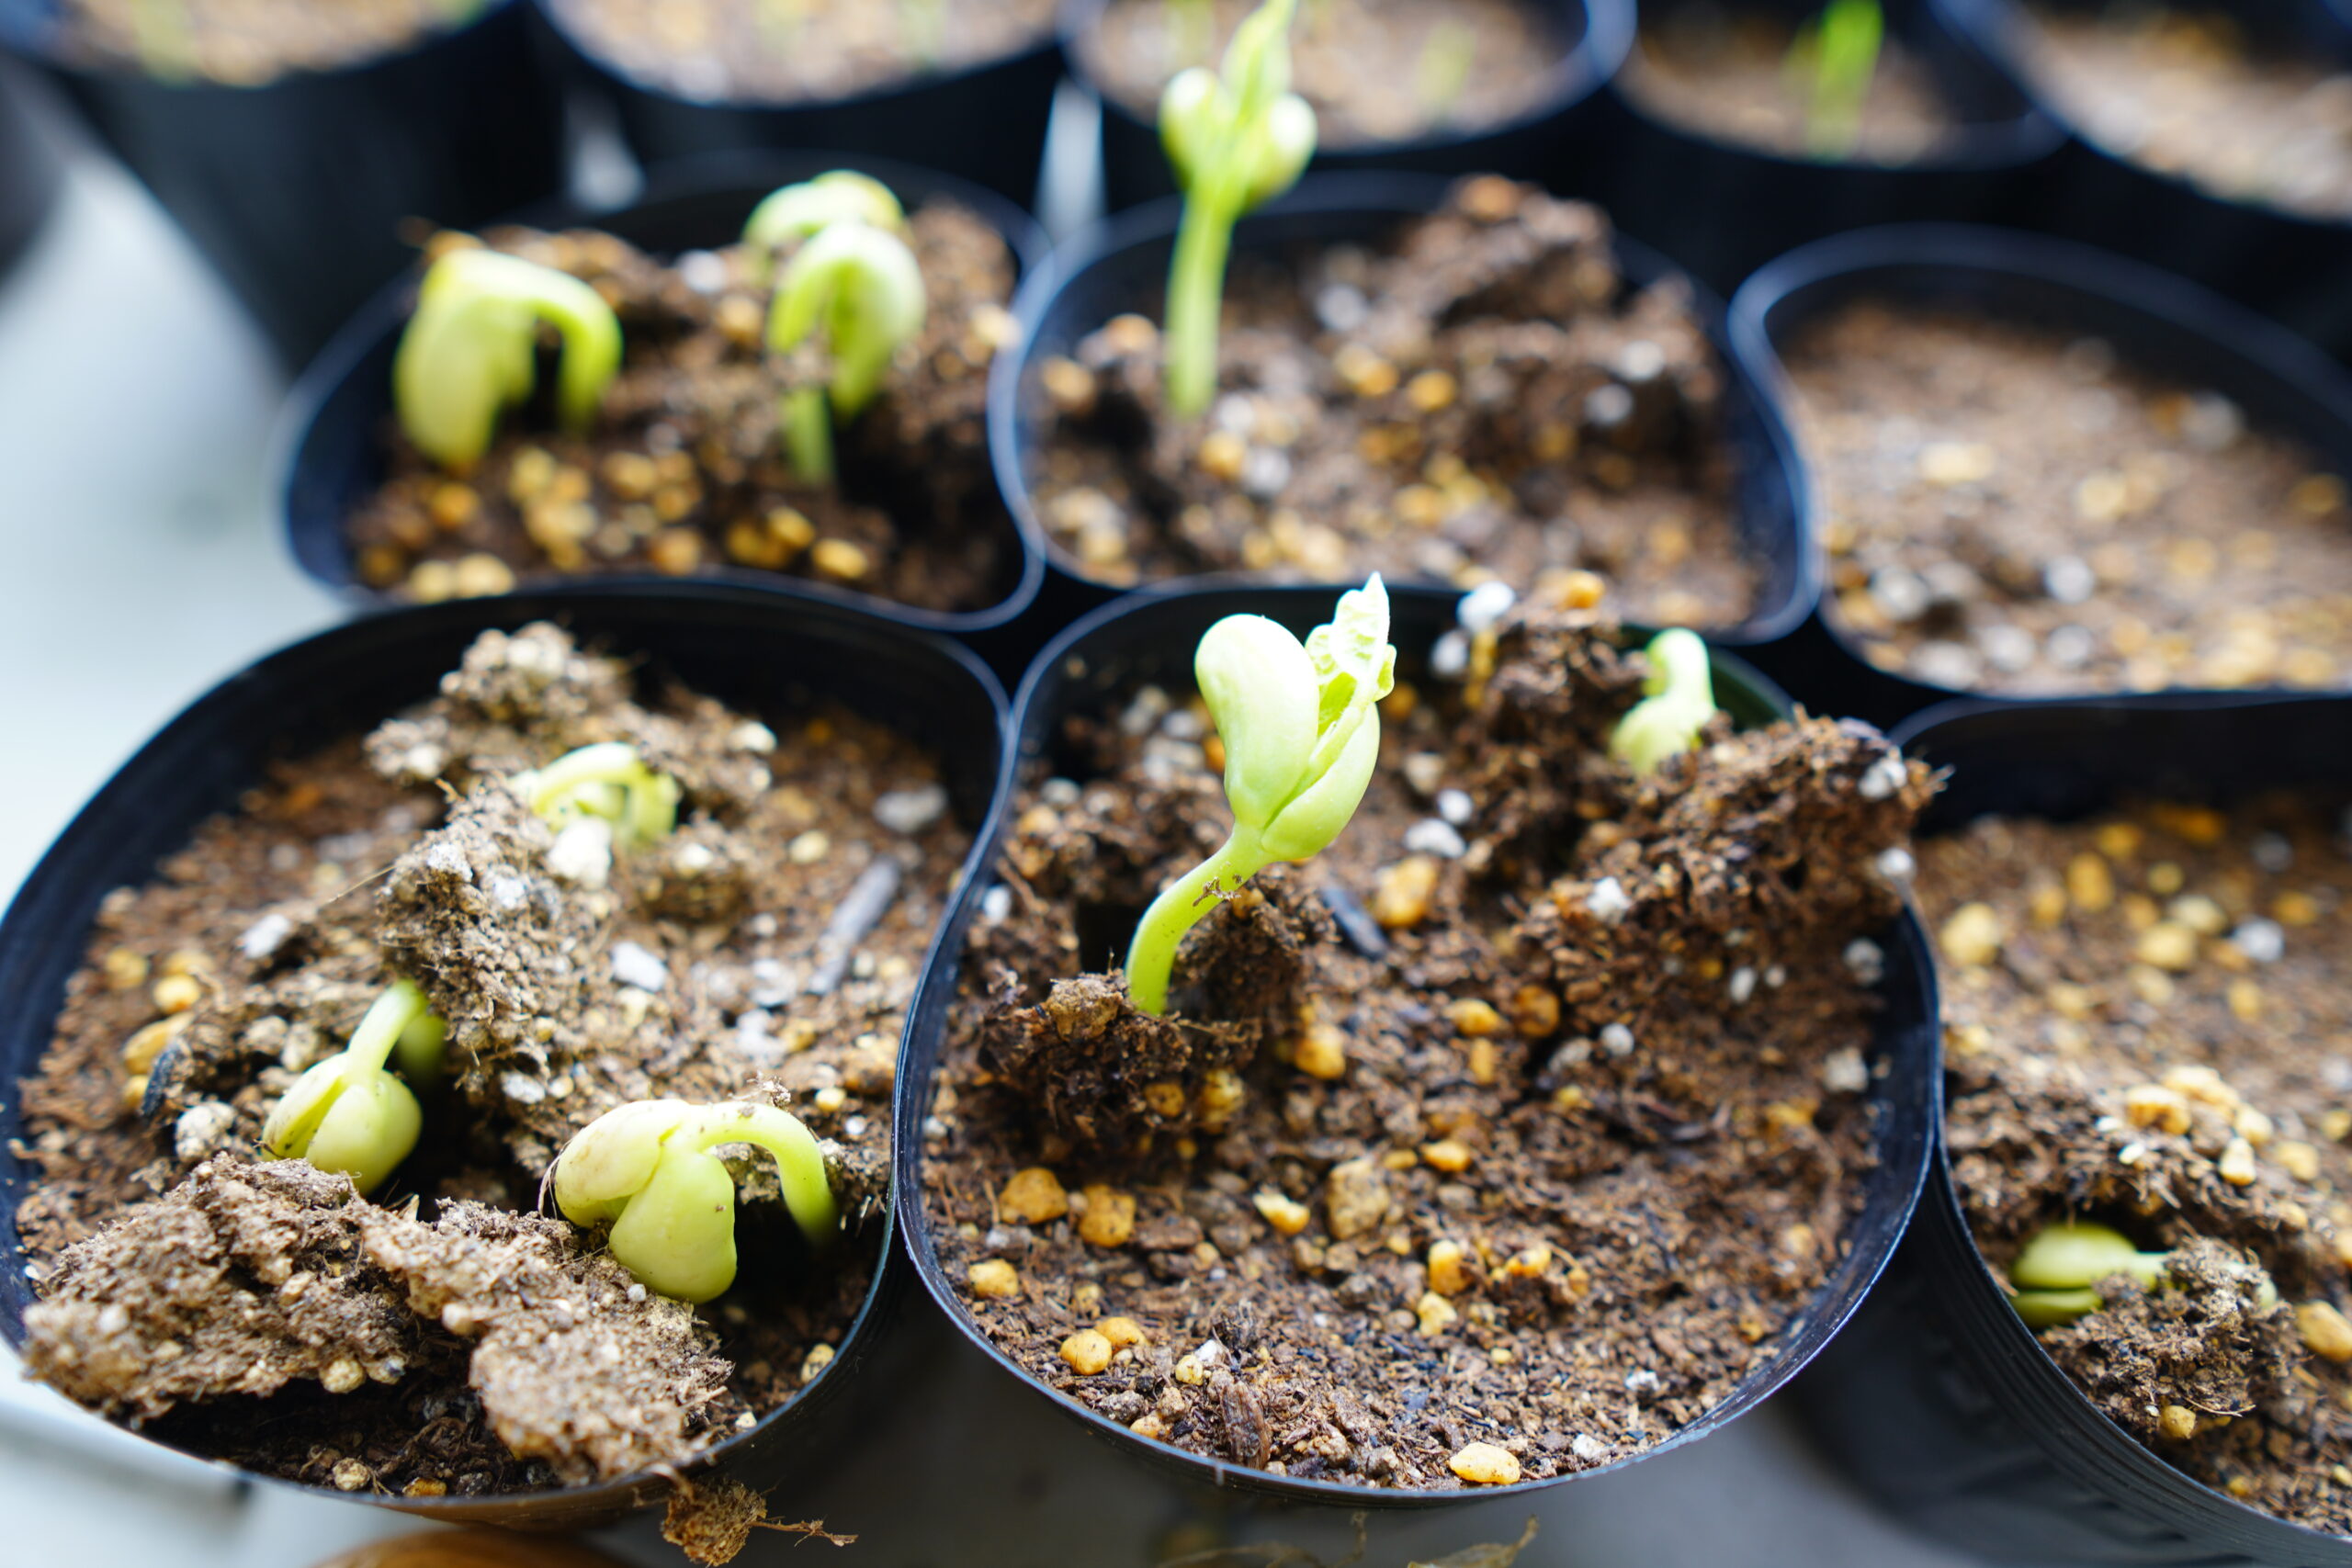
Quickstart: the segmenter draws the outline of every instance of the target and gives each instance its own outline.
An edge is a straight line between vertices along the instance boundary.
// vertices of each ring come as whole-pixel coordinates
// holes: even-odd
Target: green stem
[[[1221,295],[1237,212],[1204,189],[1185,201],[1169,285],[1167,362],[1168,397],[1173,412],[1188,419],[1205,412],[1215,392]]]
[[[831,412],[824,388],[800,388],[786,395],[781,412],[788,458],[800,480],[814,486],[831,486],[836,475],[831,427]]]
[[[748,1144],[765,1151],[775,1160],[786,1206],[812,1246],[823,1247],[838,1234],[838,1209],[827,1178],[822,1152],[813,1135],[798,1119],[773,1106],[738,1104],[714,1108],[701,1114],[676,1136],[702,1152],[729,1144]]]
[[[1175,952],[1184,934],[1209,912],[1217,900],[1209,895],[1233,893],[1271,861],[1262,850],[1259,830],[1238,824],[1225,843],[1213,854],[1160,894],[1148,908],[1138,923],[1125,959],[1129,995],[1138,1010],[1156,1016],[1164,1013]]]
[[[395,982],[374,1001],[350,1039],[345,1053],[354,1064],[372,1072],[380,1072],[411,1025],[429,1014],[429,1002],[415,982],[403,979]]]

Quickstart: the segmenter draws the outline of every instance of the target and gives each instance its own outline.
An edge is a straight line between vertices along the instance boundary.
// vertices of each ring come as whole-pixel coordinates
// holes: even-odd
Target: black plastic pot
[[[1118,216],[1057,252],[1056,265],[1025,286],[1015,308],[1023,328],[1018,350],[999,355],[991,369],[989,420],[992,464],[1012,513],[1050,566],[1042,603],[1069,618],[1116,594],[1052,540],[1037,515],[1025,459],[1046,412],[1033,371],[1124,310],[1159,313],[1182,205],[1173,198]],[[1702,288],[1693,301],[1725,367],[1725,432],[1736,467],[1736,522],[1741,539],[1764,568],[1758,608],[1739,626],[1708,630],[1712,641],[1745,648],[1781,637],[1809,615],[1819,589],[1815,552],[1799,508],[1801,487],[1793,442],[1779,411],[1727,348],[1722,306]],[[1315,176],[1236,227],[1236,254],[1345,243],[1379,243],[1405,222],[1438,209],[1449,182],[1429,175],[1358,173]],[[1673,264],[1636,241],[1619,236],[1617,258],[1628,282],[1638,288],[1674,273]]]
[[[2069,242],[2009,231],[1959,225],[1906,225],[1860,231],[1815,242],[1761,268],[1734,298],[1729,339],[1747,371],[1787,408],[1795,398],[1776,348],[1804,322],[1862,298],[1972,311],[2105,339],[2130,361],[2232,399],[2255,425],[2299,438],[2337,471],[2352,472],[2352,376],[2295,334],[2179,276]],[[1890,726],[1929,705],[1967,694],[1882,671],[1865,660],[1838,626],[1834,601],[1825,592],[1814,618],[1793,637],[1765,654],[1771,672],[1821,699],[1827,710]],[[1807,467],[1801,505],[1803,536],[1817,542],[1823,502],[1817,479]]]
[[[1884,1004],[1872,1054],[1885,1069],[1871,1092],[1881,1132],[1864,1201],[1831,1278],[1783,1344],[1708,1414],[1637,1457],[1573,1475],[1469,1493],[1398,1491],[1296,1479],[1209,1460],[1134,1432],[1057,1396],[1031,1379],[970,1321],[964,1292],[943,1273],[924,1204],[922,1140],[902,1138],[894,1148],[899,1229],[924,1286],[966,1339],[1032,1390],[1121,1450],[1145,1459],[1178,1481],[1223,1491],[1349,1508],[1417,1508],[1532,1492],[1604,1473],[1706,1436],[1770,1396],[1828,1343],[1869,1291],[1900,1238],[1924,1177],[1940,1105],[1937,1006],[1925,935],[1916,918],[1906,915],[1888,933]],[[1062,718],[1074,711],[1106,711],[1142,682],[1189,690],[1193,650],[1207,626],[1229,613],[1264,614],[1301,634],[1329,616],[1332,594],[1323,588],[1212,587],[1136,596],[1100,609],[1064,631],[1031,668],[1018,695],[996,814],[983,835],[978,871],[962,889],[917,996],[897,1085],[899,1125],[917,1126],[930,1111],[950,1005],[958,988],[965,933],[990,886],[1025,764],[1055,753]],[[1448,590],[1392,587],[1392,639],[1400,650],[1400,676],[1414,678],[1434,639],[1454,625],[1458,595]],[[1717,651],[1713,671],[1717,700],[1742,726],[1770,723],[1789,712],[1788,698],[1737,659]]]
[[[344,525],[359,501],[381,484],[385,470],[384,442],[391,417],[390,367],[413,300],[414,282],[405,278],[379,291],[342,330],[295,386],[277,430],[272,473],[291,550],[305,573],[359,605],[381,604],[388,597],[356,581]],[[934,197],[955,199],[999,229],[1024,274],[1039,268],[1047,252],[1042,232],[1023,211],[992,192],[948,176],[878,159],[807,154],[745,153],[695,160],[654,171],[641,197],[626,210],[598,213],[555,203],[525,212],[518,220],[541,227],[594,226],[659,254],[732,243],[757,201],[778,187],[833,168],[856,168],[885,181],[910,208]],[[874,608],[912,626],[960,634],[980,633],[1015,619],[1035,595],[1045,568],[1027,533],[1006,523],[1006,568],[998,602],[971,611],[936,611],[907,606],[819,582],[724,566],[695,574],[764,588],[788,583],[802,592]],[[652,575],[614,574],[596,581],[661,586],[679,581]]]
[[[2303,1568],[2352,1564],[2352,1539],[2326,1536],[2249,1507],[2189,1479],[2107,1419],[2050,1359],[2010,1306],[1977,1251],[1940,1153],[1913,1226],[1888,1277],[1848,1330],[1796,1384],[1796,1402],[1817,1442],[1849,1475],[1909,1525],[1987,1557],[2054,1568],[2148,1564]],[[2077,818],[2127,796],[2215,801],[2290,786],[2352,793],[2352,704],[2337,698],[2147,697],[2024,707],[1958,702],[1926,713],[1898,734],[1911,755],[1952,773],[1926,826],[1942,831],[1985,814]]]
[[[649,164],[712,152],[781,150],[889,158],[933,167],[987,187],[1025,208],[1035,201],[1055,88],[1063,73],[1059,51],[1050,36],[1022,53],[955,72],[918,75],[845,98],[779,102],[736,98],[695,99],[652,82],[600,51],[565,21],[560,0],[534,0],[542,16],[584,72],[603,85],[616,100],[625,138],[639,159]]]
[[[2298,216],[2278,208],[2218,197],[2178,176],[2162,174],[2096,146],[2061,104],[2038,91],[2028,68],[2030,20],[2016,0],[1928,0],[1953,29],[1973,39],[2072,139],[2047,166],[2032,222],[2053,232],[2116,249],[2192,277],[2294,328],[2341,356],[2352,354],[2352,293],[2341,286],[2352,258],[2352,218],[2332,220]],[[2332,0],[2236,0],[2223,8],[2250,33],[2294,55],[2352,69],[2352,17],[2332,7]],[[2093,8],[2088,0],[2055,0],[2069,8]]]
[[[1543,97],[1520,116],[1493,125],[1403,141],[1317,150],[1310,172],[1401,170],[1456,175],[1492,172],[1531,180],[1551,176],[1595,104],[1595,92],[1617,72],[1633,37],[1633,0],[1529,0],[1532,8],[1549,16],[1564,49]],[[1061,45],[1074,78],[1102,101],[1101,133],[1105,205],[1114,211],[1175,193],[1153,113],[1141,115],[1104,89],[1089,69],[1091,44],[1108,0],[1073,0],[1064,10]]]
[[[956,818],[976,829],[989,818],[1002,760],[1005,705],[1001,686],[972,655],[951,642],[823,599],[713,584],[677,584],[663,592],[594,585],[406,609],[351,622],[271,654],[198,699],[134,755],[68,826],[26,880],[0,924],[0,1336],[21,1346],[24,1310],[33,1300],[14,1217],[36,1174],[17,1152],[22,1103],[12,1089],[47,1050],[68,978],[80,965],[99,902],[110,889],[146,881],[209,815],[232,808],[271,760],[340,739],[428,696],[480,631],[548,618],[643,660],[649,677],[674,676],[697,691],[761,713],[820,694],[919,736],[938,753]],[[887,1220],[875,1282],[831,1361],[795,1402],[712,1450],[711,1463],[764,1484],[820,1462],[856,1436],[852,1386],[859,1384],[905,1281]],[[646,1475],[586,1487],[502,1497],[383,1498],[390,1506],[445,1521],[537,1529],[581,1529],[669,1494],[667,1479]]]
[[[1649,109],[1620,72],[1605,96],[1609,155],[1560,176],[1566,188],[1593,191],[1624,227],[1665,249],[1710,286],[1728,294],[1757,266],[1794,245],[1865,224],[1930,220],[2009,220],[2018,217],[2034,169],[2061,145],[2064,135],[1978,49],[1920,0],[1894,0],[1886,6],[1888,33],[1925,68],[1959,122],[1945,143],[1912,161],[1897,164],[1782,153],[1678,125]],[[1728,11],[1784,16],[1793,25],[1819,10],[1819,0],[1742,0]]]
[[[475,21],[395,55],[334,72],[298,73],[254,88],[157,79],[129,69],[76,63],[61,36],[56,0],[0,0],[0,44],[41,64],[61,82],[100,136],[186,230],[292,366],[303,363],[371,292],[398,274],[413,254],[400,230],[412,218],[460,226],[480,222],[560,186],[564,176],[560,96],[538,62],[526,6],[491,0]]]

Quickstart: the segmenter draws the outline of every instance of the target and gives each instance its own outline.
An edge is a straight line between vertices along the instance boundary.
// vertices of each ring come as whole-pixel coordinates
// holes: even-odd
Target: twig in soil
[[[1388,943],[1384,931],[1352,892],[1339,882],[1325,882],[1318,889],[1319,896],[1339,926],[1343,936],[1360,955],[1369,959],[1378,960],[1387,955]]]
[[[1315,152],[1317,118],[1305,99],[1289,91],[1291,70],[1287,34],[1296,0],[1266,0],[1237,28],[1219,73],[1199,65],[1178,73],[1164,91],[1159,108],[1160,139],[1185,200],[1168,288],[1166,358],[1167,397],[1172,412],[1187,419],[1205,411],[1215,391],[1221,295],[1234,225],[1243,215],[1295,185]]]
[[[883,852],[875,855],[836,908],[816,943],[817,964],[804,989],[811,996],[826,996],[841,982],[859,945],[887,914],[903,880],[903,866],[894,855]]]
[[[1195,679],[1227,752],[1223,784],[1236,823],[1223,846],[1160,894],[1146,910],[1127,948],[1127,985],[1136,1009],[1154,1015],[1163,1014],[1176,946],[1213,903],[1204,895],[1230,884],[1236,889],[1268,863],[1307,860],[1332,842],[1352,816],[1368,785],[1380,751],[1378,702],[1393,686],[1396,650],[1388,642],[1389,613],[1385,587],[1376,573],[1362,588],[1341,594],[1331,622],[1314,629],[1304,646],[1280,624],[1258,615],[1226,616],[1204,634],[1195,653]]]
[[[385,1068],[396,1054],[403,1071],[425,1082],[438,1077],[446,1028],[414,982],[402,979],[387,988],[369,1008],[344,1051],[311,1066],[267,1113],[262,1142],[275,1158],[302,1158],[318,1169],[349,1175],[361,1194],[372,1192],[414,1148],[421,1129],[422,1112],[412,1089]]]
[[[599,1116],[573,1137],[555,1161],[553,1188],[558,1208],[576,1226],[609,1225],[609,1251],[645,1287],[678,1300],[699,1303],[714,1299],[732,1284],[736,1270],[734,1179],[712,1150],[729,1145],[752,1145],[774,1157],[786,1209],[811,1245],[820,1249],[839,1233],[839,1216],[820,1146],[800,1120],[779,1108],[743,1100],[705,1107],[668,1099],[628,1102]]]
[[[393,369],[396,411],[402,429],[416,449],[446,468],[468,468],[488,452],[503,409],[528,399],[536,384],[537,331],[542,321],[555,326],[563,340],[556,400],[562,423],[575,434],[587,431],[623,357],[622,329],[610,305],[588,284],[566,273],[469,244],[444,254],[426,272],[413,312],[398,346]]]
[[[795,1545],[803,1544],[811,1540],[820,1540],[841,1548],[853,1544],[859,1539],[856,1534],[827,1531],[821,1519],[786,1523],[763,1520],[755,1521],[752,1528],[767,1529],[800,1537]]]

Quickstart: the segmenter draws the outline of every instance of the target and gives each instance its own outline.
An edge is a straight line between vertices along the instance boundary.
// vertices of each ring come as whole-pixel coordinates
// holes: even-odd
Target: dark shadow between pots
[[[682,584],[659,592],[625,585],[590,585],[388,612],[335,627],[267,656],[195,701],[135,754],[77,815],[27,878],[0,924],[0,1081],[11,1089],[0,1097],[0,1336],[21,1347],[24,1309],[35,1299],[17,1245],[16,1213],[36,1174],[17,1151],[23,1110],[14,1087],[48,1048],[68,978],[79,968],[100,901],[111,889],[145,881],[208,815],[232,808],[272,759],[345,737],[430,695],[478,633],[546,618],[644,662],[639,678],[672,675],[700,692],[761,713],[822,694],[919,737],[941,756],[952,811],[975,830],[989,820],[1002,761],[1005,708],[1001,687],[973,656],[954,643],[823,599],[717,584]],[[709,1451],[705,1466],[760,1488],[787,1477],[795,1487],[856,1439],[858,1403],[909,1373],[900,1358],[876,1357],[906,1280],[885,1215],[874,1282],[831,1359],[795,1401]],[[506,1496],[377,1499],[399,1510],[449,1522],[539,1529],[587,1528],[671,1493],[669,1479],[645,1474],[584,1487]],[[339,1499],[339,1491],[276,1483]]]
[[[2194,279],[2301,333],[2339,356],[2352,355],[2352,293],[2341,286],[2346,267],[2352,265],[2352,216],[2332,220],[2294,214],[2282,208],[2214,196],[2185,178],[2159,172],[2100,148],[2063,104],[2039,90],[2030,67],[2031,22],[2016,0],[1927,0],[1954,31],[1968,38],[2071,137],[2049,164],[2030,223],[2054,233],[2114,249]],[[2324,0],[2237,0],[2224,9],[2257,40],[2268,40],[2301,58],[2331,60],[2352,70],[2352,19]],[[2089,0],[2055,0],[2058,9],[2093,9]]]
[[[1939,1047],[1933,982],[1924,931],[1907,913],[1887,935],[1885,1004],[1872,1046],[1878,1162],[1870,1175],[1863,1203],[1829,1280],[1772,1355],[1711,1411],[1642,1453],[1591,1471],[1509,1486],[1432,1492],[1383,1489],[1288,1477],[1199,1456],[1160,1440],[1147,1438],[1039,1385],[971,1322],[964,1292],[942,1270],[924,1203],[922,1140],[903,1138],[894,1148],[899,1230],[922,1284],[965,1338],[1027,1388],[1102,1440],[1185,1485],[1303,1504],[1348,1508],[1411,1509],[1522,1495],[1605,1473],[1702,1438],[1763,1401],[1823,1349],[1860,1304],[1896,1247],[1925,1176],[1932,1128],[1939,1119]],[[979,870],[961,890],[918,994],[898,1083],[897,1124],[917,1127],[930,1112],[967,931],[994,876],[1024,762],[1050,754],[1058,720],[1069,711],[1102,706],[1143,681],[1189,688],[1192,651],[1207,626],[1229,613],[1264,614],[1302,634],[1330,614],[1330,591],[1317,587],[1224,587],[1136,595],[1097,610],[1066,630],[1032,666],[1018,695],[996,812],[977,852]],[[1405,676],[1425,666],[1428,647],[1455,623],[1456,593],[1435,588],[1391,588],[1393,636]],[[1768,723],[1789,713],[1787,697],[1736,657],[1717,650],[1713,659],[1716,698],[1742,727]]]
[[[358,582],[344,525],[360,501],[382,483],[386,469],[383,442],[391,424],[391,363],[414,299],[414,280],[406,277],[382,289],[345,326],[293,388],[275,434],[270,470],[291,553],[303,572],[358,607],[377,607],[392,601]],[[1043,233],[1023,210],[993,193],[948,175],[869,157],[752,152],[695,159],[653,171],[640,197],[621,210],[591,210],[562,202],[544,203],[504,219],[543,228],[582,226],[602,229],[656,254],[732,243],[757,201],[781,186],[836,167],[862,170],[889,185],[910,209],[933,197],[952,199],[977,213],[1006,240],[1023,276],[1038,273],[1047,254]],[[1043,558],[1024,529],[1006,519],[997,600],[969,610],[944,611],[910,606],[812,580],[732,567],[704,569],[691,581],[724,581],[760,590],[780,586],[891,615],[910,626],[954,634],[979,633],[1013,622],[1035,596],[1045,572]],[[642,572],[584,578],[524,577],[525,587],[586,581],[662,589],[683,580]]]
[[[2124,360],[2231,399],[2255,426],[2297,438],[2339,472],[2352,473],[2352,376],[2297,335],[2179,276],[2061,239],[1976,226],[1919,224],[1861,231],[1816,242],[1765,265],[1734,297],[1728,330],[1734,353],[1795,427],[1795,393],[1778,351],[1803,324],[1863,298],[1970,312],[2105,339]],[[1786,642],[1762,652],[1770,671],[1838,712],[1890,727],[1938,702],[1974,695],[2012,705],[2086,700],[2081,697],[2009,698],[1935,685],[1875,667],[1840,626],[1833,598],[1825,592],[1811,620]],[[1802,530],[1807,540],[1820,540],[1826,505],[1818,473],[1802,463]]]
[[[647,164],[711,153],[769,151],[833,153],[833,164],[862,157],[884,158],[931,167],[986,187],[1025,209],[1035,202],[1055,89],[1062,75],[1061,54],[1050,34],[1017,54],[956,71],[924,73],[842,98],[781,102],[727,97],[695,98],[654,83],[598,50],[564,19],[560,0],[532,0],[581,73],[593,78],[614,97],[629,148]]]
[[[1096,578],[1048,535],[1029,486],[1028,455],[1046,415],[1034,370],[1049,357],[1069,354],[1078,341],[1123,310],[1159,308],[1182,204],[1174,198],[1117,216],[1057,252],[1055,265],[1025,284],[1014,309],[1023,328],[1017,351],[999,355],[991,369],[988,432],[997,482],[1016,520],[1049,566],[1042,603],[1066,612],[1062,623],[1114,597],[1121,590]],[[1742,546],[1762,570],[1757,608],[1736,626],[1706,629],[1710,640],[1741,649],[1780,637],[1810,614],[1818,587],[1814,551],[1798,507],[1802,487],[1792,438],[1778,409],[1729,349],[1722,305],[1699,287],[1692,304],[1724,367],[1724,430],[1735,469],[1734,524]],[[1242,220],[1234,232],[1236,254],[1344,243],[1378,243],[1406,222],[1438,209],[1451,183],[1434,175],[1362,173],[1311,176],[1288,195]],[[1671,262],[1635,240],[1620,235],[1614,243],[1627,285],[1641,288],[1676,272]],[[1143,592],[1159,592],[1204,580],[1181,578],[1143,585]]]
[[[1385,170],[1453,175],[1494,173],[1536,181],[1554,174],[1564,148],[1592,120],[1599,90],[1615,74],[1624,58],[1633,36],[1633,0],[1530,0],[1531,8],[1544,14],[1563,49],[1540,99],[1521,114],[1494,125],[1440,132],[1404,141],[1338,147],[1318,144],[1309,173]],[[1113,212],[1176,193],[1157,128],[1157,113],[1143,115],[1104,89],[1090,67],[1093,38],[1109,0],[1076,0],[1062,12],[1062,49],[1073,79],[1094,94],[1102,104],[1101,140],[1105,207]]]
[[[1887,32],[1922,65],[1957,123],[1933,150],[1901,164],[1779,152],[1676,123],[1645,105],[1625,72],[1618,73],[1605,96],[1610,155],[1559,176],[1565,188],[1593,191],[1624,226],[1665,250],[1710,286],[1728,295],[1754,269],[1788,248],[1865,224],[1930,220],[2011,219],[2037,169],[2062,143],[2064,134],[1962,34],[1919,0],[1893,0],[1886,7]],[[1793,26],[1821,9],[1817,0],[1743,0],[1714,11],[1783,17]],[[1673,7],[1647,0],[1652,13]]]
[[[2233,1568],[2327,1568],[2352,1563],[2352,1540],[2324,1535],[2240,1504],[2178,1472],[2104,1416],[2048,1356],[2019,1318],[1977,1251],[1940,1147],[1916,1221],[1885,1280],[1848,1330],[1794,1385],[1795,1403],[1818,1447],[1905,1525],[1983,1556],[2049,1568],[2120,1568],[2138,1564]],[[1923,713],[1896,734],[1911,756],[1952,773],[1923,830],[1947,831],[1985,813],[2075,818],[2128,796],[2211,802],[2282,787],[2352,790],[2352,702],[2326,697],[2150,696],[2022,706],[1957,701]]]
[[[254,88],[157,79],[128,68],[74,63],[60,44],[57,0],[0,0],[0,45],[39,64],[59,82],[100,137],[169,211],[263,327],[286,364],[302,365],[373,291],[398,274],[414,254],[400,231],[410,219],[462,226],[483,220],[561,186],[564,151],[560,95],[540,63],[526,5],[492,0],[474,21],[390,56],[332,72],[298,72]]]

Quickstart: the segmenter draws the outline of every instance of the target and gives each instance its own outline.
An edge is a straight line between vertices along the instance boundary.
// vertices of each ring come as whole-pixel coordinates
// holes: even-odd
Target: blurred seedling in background
[[[1790,47],[1785,66],[1793,92],[1805,100],[1808,146],[1817,158],[1851,157],[1859,143],[1863,115],[1883,41],[1884,21],[1879,0],[1828,0],[1823,10],[1806,23]]]
[[[1451,17],[1439,20],[1430,30],[1417,63],[1416,96],[1431,125],[1442,125],[1452,118],[1460,106],[1476,60],[1476,38],[1469,26]]]
[[[1196,682],[1225,750],[1224,788],[1235,819],[1229,837],[1216,852],[1159,894],[1140,919],[1125,956],[1129,997],[1143,1012],[1163,1014],[1176,947],[1192,927],[1268,863],[1306,860],[1332,843],[1362,801],[1378,759],[1380,733],[1377,702],[1393,688],[1396,650],[1388,642],[1389,608],[1384,584],[1376,573],[1360,589],[1341,594],[1331,622],[1313,629],[1304,646],[1282,625],[1259,615],[1229,615],[1208,629],[1195,650]]]
[[[566,1219],[583,1228],[607,1224],[610,1252],[641,1284],[661,1294],[694,1303],[710,1301],[731,1286],[737,1271],[734,1177],[714,1151],[730,1145],[750,1145],[773,1156],[786,1209],[812,1247],[823,1248],[838,1233],[838,1213],[819,1143],[797,1118],[776,1107],[747,1101],[699,1106],[672,1098],[631,1102],[602,1114],[574,1136],[558,1157],[551,1179],[556,1203]]]
[[[1658,633],[1644,650],[1652,670],[1644,682],[1645,697],[1624,715],[1611,738],[1610,755],[1629,764],[1637,776],[1649,774],[1671,756],[1694,749],[1704,728],[1717,711],[1713,698],[1709,654],[1703,641],[1690,630],[1676,628]]]
[[[369,1008],[344,1051],[310,1066],[267,1114],[261,1138],[272,1157],[303,1159],[320,1170],[348,1175],[362,1194],[374,1192],[416,1145],[422,1115],[411,1084],[427,1088],[439,1079],[447,1023],[433,1013],[419,986],[402,979],[387,988]],[[387,1069],[396,1060],[408,1083]]]
[[[469,244],[445,253],[428,268],[395,355],[393,377],[396,411],[403,432],[417,449],[447,468],[468,468],[488,452],[503,411],[527,400],[535,389],[540,325],[552,325],[561,340],[556,399],[558,416],[568,434],[585,434],[622,360],[621,326],[612,309],[591,285],[555,269]]]
[[[1234,226],[1243,215],[1293,186],[1312,157],[1317,139],[1316,116],[1304,99],[1289,90],[1291,71],[1287,33],[1296,0],[1269,0],[1238,27],[1219,73],[1202,66],[1184,70],[1170,81],[1160,101],[1161,141],[1185,200],[1168,286],[1166,336],[1167,398],[1175,413],[1189,418],[1205,412],[1215,391],[1221,299]]]

